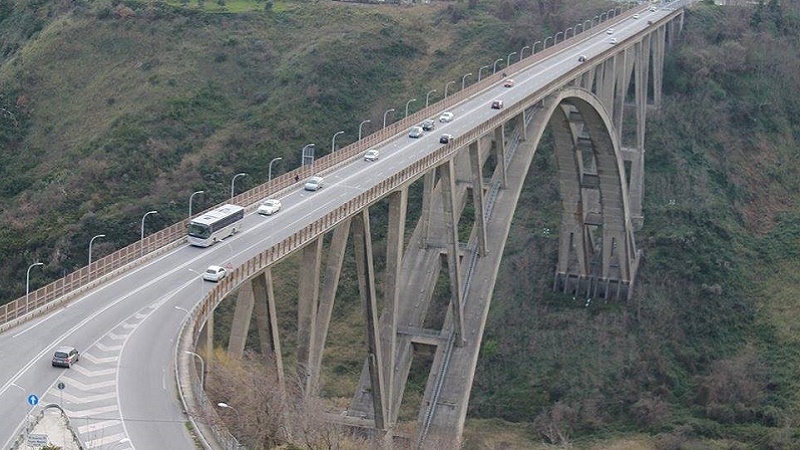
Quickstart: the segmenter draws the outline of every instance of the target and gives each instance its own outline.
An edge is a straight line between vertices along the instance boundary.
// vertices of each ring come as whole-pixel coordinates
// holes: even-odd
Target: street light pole
[[[277,161],[283,160],[282,159],[282,157],[278,157],[274,158],[270,161],[268,169],[268,181],[271,181],[272,173],[272,165]]]
[[[359,127],[358,140],[360,141],[362,138],[362,128],[364,124],[372,122],[369,120],[365,120],[360,123]]]
[[[446,99],[448,93],[448,89],[449,85],[453,84],[456,82],[454,81],[450,81],[446,83],[444,91],[444,98]]]
[[[157,214],[156,210],[151,210],[153,211],[149,211],[143,215],[141,223],[141,240],[144,240],[144,234],[145,228],[144,230],[145,218],[149,215],[153,214]]]
[[[386,127],[387,117],[388,114],[395,111],[395,109],[391,108],[385,112],[383,118],[383,128],[385,128]]]
[[[193,215],[193,207],[192,209],[193,203],[193,197],[196,195],[204,193],[204,190],[199,190],[201,191],[197,191],[193,192],[190,196],[189,203],[189,216],[190,220]]]
[[[493,72],[491,73],[495,74],[496,72],[497,63],[502,61],[502,58],[499,58],[494,62],[493,67]]]
[[[521,48],[519,55],[520,55],[519,58],[520,62],[522,60],[524,56],[523,56],[525,49],[529,49],[532,47],[527,45]]]
[[[30,272],[33,267],[39,266],[43,266],[45,264],[40,262],[37,262],[30,265],[27,270],[26,281],[26,306],[25,313],[27,314],[29,311],[29,288]]]
[[[200,377],[201,389],[204,389],[205,371],[205,363],[203,357],[198,354],[194,352],[190,351],[186,351],[184,352],[193,355],[198,358],[199,358],[201,365]]]
[[[234,176],[232,179],[231,184],[231,199],[235,198],[234,197],[235,180],[240,177],[243,177],[247,175],[247,174],[242,172],[235,175]]]
[[[237,409],[224,402],[221,402],[217,403],[217,406],[224,409],[229,409],[233,410],[236,414],[237,418],[237,426],[241,426],[241,418],[239,413]]]
[[[541,44],[541,41],[535,41],[532,47],[532,55],[536,54],[535,53],[536,46],[537,44]]]
[[[429,98],[432,93],[437,92],[437,91],[438,90],[434,89],[430,91],[426,94],[426,109],[429,105]]]
[[[512,52],[508,55],[507,60],[506,68],[508,68],[510,65],[510,61],[512,56],[517,54],[517,52]]]
[[[88,265],[90,268],[92,261],[92,245],[94,240],[98,238],[102,238],[107,236],[103,234],[100,234],[95,236],[90,239],[88,252],[89,252],[88,261]]]
[[[482,73],[483,69],[487,69],[491,67],[488,65],[484,65],[486,66],[482,66],[479,70],[478,77],[478,81],[479,83],[482,77]]]
[[[337,136],[345,133],[343,132],[345,131],[339,131],[335,133],[332,138],[331,153],[334,153],[335,151],[335,141]]]
[[[462,78],[461,89],[463,90],[465,87],[465,81],[467,77],[472,75],[472,73],[466,73]]]
[[[409,104],[417,100],[416,98],[412,98],[414,99],[410,99],[406,104],[405,111],[405,116],[403,117],[408,117],[409,111]]]

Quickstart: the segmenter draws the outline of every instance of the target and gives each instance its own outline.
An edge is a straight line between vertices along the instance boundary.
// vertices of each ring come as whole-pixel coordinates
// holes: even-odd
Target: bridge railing
[[[28,319],[45,313],[87,289],[99,283],[102,278],[115,275],[130,269],[152,257],[184,242],[188,219],[184,219],[141,240],[102,258],[22,297],[0,306],[0,331]],[[406,132],[412,126],[427,118],[432,118],[504,79],[502,73],[495,73],[449,96],[332,153],[321,158],[312,165],[304,165],[234,197],[231,202],[250,208],[263,199],[290,188],[297,183],[296,179],[302,180],[316,173],[324,173],[337,166],[360,156],[368,149],[390,138]],[[569,38],[525,58],[504,69],[509,74],[518,72],[579,41],[578,37],[587,36],[594,25]],[[611,23],[621,20],[624,16],[618,15],[601,23]],[[502,116],[508,116],[508,110]],[[455,140],[463,142],[463,138]]]

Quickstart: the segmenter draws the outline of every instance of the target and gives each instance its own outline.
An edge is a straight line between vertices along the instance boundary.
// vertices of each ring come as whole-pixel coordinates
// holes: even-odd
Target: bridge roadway
[[[199,275],[210,264],[240,264],[260,251],[284,239],[302,227],[438,147],[438,135],[446,132],[457,136],[496,113],[488,104],[495,98],[503,99],[507,107],[565,73],[579,68],[578,54],[586,55],[589,59],[607,50],[611,44],[603,26],[597,26],[577,36],[571,45],[519,73],[511,74],[517,81],[515,88],[491,87],[453,108],[455,120],[416,140],[400,134],[381,147],[381,160],[370,164],[358,159],[325,173],[326,186],[317,193],[304,192],[299,184],[280,193],[285,209],[269,219],[251,213],[245,218],[242,232],[206,250],[184,245],[160,255],[140,266],[108,281],[53,312],[0,334],[3,363],[0,367],[0,443],[6,449],[21,431],[29,413],[36,409],[25,402],[29,393],[40,395],[42,404],[59,403],[69,414],[87,448],[191,449],[197,446],[185,427],[186,417],[176,395],[174,373],[174,344],[178,330],[188,310],[209,290],[210,284],[202,281]],[[644,29],[648,20],[656,20],[670,13],[659,9],[655,12],[643,11],[639,20],[628,18],[615,25],[614,35],[622,46],[627,38]],[[53,349],[60,345],[73,345],[83,352],[82,360],[70,369],[55,369],[49,362]],[[55,387],[60,380],[67,386],[61,391]],[[466,330],[475,329],[471,323]]]

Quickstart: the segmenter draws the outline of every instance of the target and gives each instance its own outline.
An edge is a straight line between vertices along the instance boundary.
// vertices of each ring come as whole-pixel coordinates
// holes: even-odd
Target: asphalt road
[[[564,73],[579,66],[578,55],[584,55],[590,60],[611,46],[603,25],[578,36],[592,36],[520,73],[508,74],[517,81],[513,88],[505,88],[499,83],[452,109],[456,118],[450,123],[437,123],[437,128],[417,140],[401,135],[379,147],[381,157],[375,162],[356,160],[325,175],[325,187],[317,192],[304,192],[301,183],[281,197],[284,209],[270,218],[251,214],[244,219],[243,231],[209,248],[198,248],[184,245],[98,287],[53,313],[0,334],[0,381],[0,448],[7,448],[20,431],[29,413],[39,410],[25,402],[29,394],[39,395],[41,404],[58,403],[67,411],[83,442],[91,449],[196,449],[184,425],[186,420],[176,393],[174,374],[174,356],[177,333],[188,311],[211,288],[211,283],[202,281],[200,275],[208,265],[239,264],[284,238],[440,146],[439,138],[444,132],[457,137],[498,112],[489,107],[492,100],[502,99],[507,107]],[[638,20],[628,19],[614,26],[614,35],[623,46],[625,38],[646,27],[647,20],[663,17],[668,12],[659,10],[655,12],[645,11]],[[53,349],[60,345],[73,345],[82,352],[81,360],[69,370],[50,366]],[[62,391],[55,387],[60,380],[66,386]]]

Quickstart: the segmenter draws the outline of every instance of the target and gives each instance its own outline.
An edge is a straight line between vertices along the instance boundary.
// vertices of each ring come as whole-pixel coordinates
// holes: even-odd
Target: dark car
[[[450,134],[443,134],[440,138],[439,142],[445,144],[449,143],[453,138],[454,137]]]
[[[584,55],[579,55],[578,60],[580,62],[585,62],[586,60],[586,56]]]
[[[79,358],[79,353],[74,347],[60,347],[56,350],[52,359],[52,366],[57,367],[63,367],[70,368],[72,364],[78,362]]]
[[[491,105],[491,108],[494,109],[502,109],[503,107],[503,101],[501,100],[494,100]]]
[[[430,131],[434,129],[435,127],[435,121],[430,119],[427,119],[422,122],[421,126],[424,131]]]

